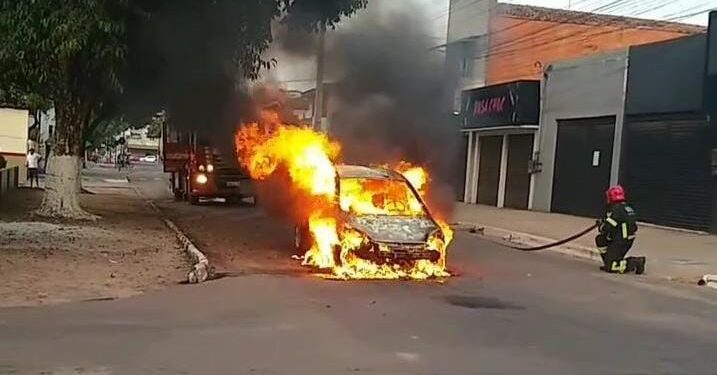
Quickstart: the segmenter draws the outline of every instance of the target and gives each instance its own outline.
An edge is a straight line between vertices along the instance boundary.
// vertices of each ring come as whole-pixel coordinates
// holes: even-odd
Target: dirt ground
[[[290,224],[268,217],[261,208],[255,208],[248,205],[227,205],[223,203],[204,203],[199,206],[191,206],[184,202],[164,202],[159,203],[162,211],[178,225],[207,256],[211,264],[219,273],[242,274],[305,274],[309,271],[300,265],[301,261],[293,258],[294,252],[293,245],[294,237],[293,228]]]
[[[126,297],[173,284],[185,279],[189,266],[173,234],[164,225],[157,214],[149,209],[130,187],[99,189],[97,194],[82,194],[81,200],[84,208],[102,218],[96,222],[49,221],[32,215],[32,210],[40,204],[42,194],[40,190],[21,189],[0,201],[0,306],[21,306],[58,303],[69,301]]]

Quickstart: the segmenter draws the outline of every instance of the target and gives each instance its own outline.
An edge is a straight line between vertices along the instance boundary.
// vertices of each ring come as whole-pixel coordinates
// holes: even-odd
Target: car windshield
[[[354,178],[340,178],[340,206],[343,211],[359,215],[377,215],[400,216],[426,216],[423,204],[405,180],[395,179]]]

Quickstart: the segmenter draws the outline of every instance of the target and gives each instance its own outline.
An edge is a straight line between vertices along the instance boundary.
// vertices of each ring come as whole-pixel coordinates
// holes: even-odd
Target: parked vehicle
[[[162,134],[163,141],[162,154],[164,171],[170,173],[170,188],[176,200],[185,200],[192,204],[198,204],[202,198],[223,198],[228,203],[238,202],[245,198],[254,197],[254,185],[247,172],[240,166],[236,157],[232,154],[228,155],[222,154],[218,148],[206,139],[202,139],[194,132],[181,131],[174,129],[168,123]]]
[[[338,165],[337,169],[336,184],[336,195],[339,199],[337,216],[340,236],[350,232],[364,237],[363,246],[354,252],[358,257],[366,259],[378,264],[396,264],[421,260],[437,261],[441,256],[439,252],[428,245],[432,237],[437,236],[442,240],[444,235],[438,224],[429,212],[419,194],[401,173],[388,169],[353,165]],[[299,223],[295,229],[295,246],[298,253],[304,253],[312,247],[313,239],[306,223]],[[363,193],[364,200],[355,200],[357,190]],[[338,254],[334,254],[334,258],[339,259]]]

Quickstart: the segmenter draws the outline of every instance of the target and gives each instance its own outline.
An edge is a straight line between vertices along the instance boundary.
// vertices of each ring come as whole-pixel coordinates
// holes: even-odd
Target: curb
[[[146,199],[142,193],[136,187],[132,187],[135,193],[145,200],[146,204],[154,211],[159,214],[166,226],[174,232],[179,242],[184,248],[184,250],[193,263],[192,269],[188,274],[187,279],[188,283],[201,283],[205,281],[209,278],[209,273],[210,269],[208,259],[205,254],[201,252],[186,234],[170,219],[164,216],[161,210],[153,201]]]
[[[528,247],[539,246],[558,241],[554,239],[505,229],[478,224],[461,222],[456,222],[454,225],[455,229],[476,233],[480,236],[497,243],[511,245],[516,245]],[[569,243],[545,250],[582,259],[598,262],[602,262],[599,251],[593,248],[575,244]]]
[[[209,263],[207,258],[192,242],[170,219],[163,217],[164,223],[173,231],[174,231],[179,241],[184,247],[185,251],[194,263],[192,269],[188,275],[188,283],[200,283],[206,281],[209,275]]]

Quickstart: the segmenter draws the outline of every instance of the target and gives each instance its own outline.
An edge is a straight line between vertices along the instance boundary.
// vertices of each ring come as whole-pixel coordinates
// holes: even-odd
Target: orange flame
[[[438,251],[440,255],[439,261],[418,260],[409,266],[393,264],[378,264],[359,257],[354,253],[368,241],[363,234],[339,224],[337,216],[340,210],[372,215],[383,215],[391,213],[403,216],[417,216],[425,214],[424,200],[430,181],[429,175],[425,169],[402,162],[392,168],[402,174],[418,194],[419,198],[402,183],[392,180],[374,183],[370,180],[341,180],[340,196],[336,196],[337,187],[335,163],[340,153],[340,145],[323,134],[306,127],[280,124],[275,113],[263,112],[261,122],[244,125],[238,129],[235,140],[237,153],[242,164],[247,168],[254,179],[263,180],[276,173],[280,166],[288,171],[293,189],[309,195],[313,202],[299,202],[311,207],[305,218],[313,240],[311,248],[304,254],[303,265],[330,270],[330,277],[342,279],[424,279],[450,276],[446,271],[446,248],[452,239],[453,232],[443,220],[437,220],[443,236],[431,236],[427,244],[427,249]],[[377,195],[389,197],[390,205],[373,199]]]

